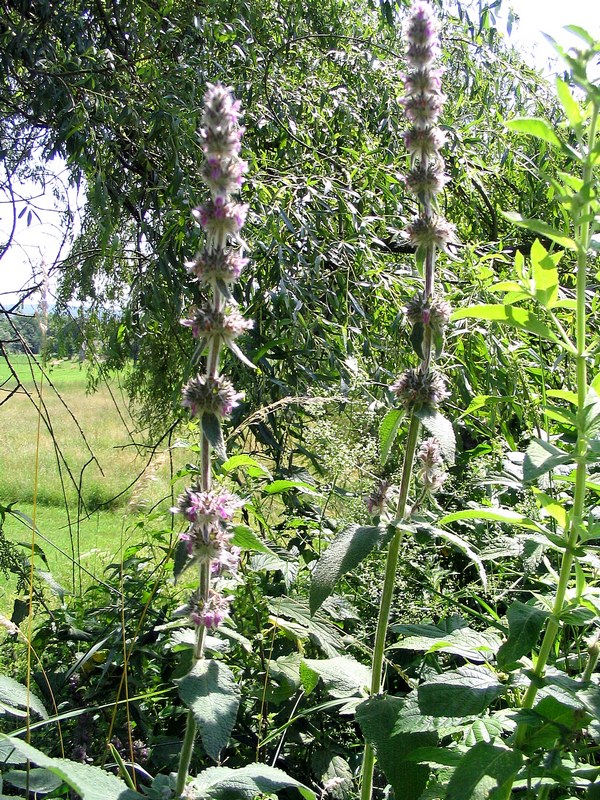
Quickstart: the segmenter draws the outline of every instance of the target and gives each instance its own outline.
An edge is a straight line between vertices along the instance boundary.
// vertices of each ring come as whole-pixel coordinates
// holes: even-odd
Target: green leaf
[[[340,756],[336,755],[329,761],[325,770],[320,776],[320,783],[324,784],[334,778],[336,783],[328,789],[326,796],[334,799],[332,800],[346,800],[352,796],[353,783],[354,784],[352,771],[347,761]]]
[[[439,443],[445,459],[450,466],[454,464],[455,458],[456,440],[452,423],[437,410],[425,406],[414,411],[424,427]]]
[[[28,692],[27,687],[7,676],[0,675],[0,708],[5,708],[10,711],[12,709],[29,709],[43,719],[48,719],[48,714],[41,700],[34,694],[30,691]]]
[[[341,532],[329,545],[320,558],[313,572],[310,590],[310,605],[311,613],[315,612],[332,592],[335,586],[342,576],[354,568],[369,555],[372,550],[386,541],[390,535],[385,528],[378,526],[362,526],[352,525]]]
[[[560,465],[570,463],[573,457],[555,446],[548,442],[537,438],[533,438],[527,449],[523,463],[523,479],[527,482],[535,480]]]
[[[177,681],[179,694],[184,703],[191,709],[197,722],[204,747],[208,755],[217,761],[220,753],[227,743],[237,715],[240,697],[240,691],[231,671],[226,665],[219,661],[204,659],[197,662],[188,675]]]
[[[33,793],[40,794],[47,794],[53,791],[63,784],[63,779],[46,768],[34,768],[27,770],[11,770],[3,774],[3,779],[12,786],[22,789],[26,789]]]
[[[507,614],[509,629],[509,635],[507,641],[502,644],[497,655],[497,662],[500,669],[513,663],[523,656],[530,654],[537,642],[540,633],[549,614],[535,606],[523,604],[519,601],[514,601],[508,609]]]
[[[493,659],[501,644],[498,634],[490,631],[480,632],[467,627],[457,629],[448,633],[437,629],[437,635],[433,636],[429,633],[425,635],[409,636],[386,649],[404,649],[422,651],[426,653],[441,652],[452,654],[471,661],[482,662]],[[395,626],[394,630],[398,630],[399,626]]]
[[[233,536],[231,542],[232,545],[239,547],[244,550],[251,550],[277,556],[260,537],[247,525],[240,524],[233,527]]]
[[[545,237],[558,244],[562,247],[570,250],[577,251],[577,245],[575,241],[547,224],[541,220],[525,218],[521,214],[514,212],[502,212],[504,217],[513,223],[532,231]]]
[[[373,747],[377,755],[379,766],[392,786],[396,797],[405,800],[418,800],[426,786],[430,768],[426,765],[416,765],[409,760],[411,753],[419,748],[437,745],[437,735],[434,731],[393,734],[396,721],[405,704],[401,698],[387,696],[372,698],[360,704],[356,710],[356,717],[365,738]]]
[[[481,714],[495,699],[504,694],[505,688],[488,668],[475,665],[467,665],[454,671],[443,672],[430,678],[418,687],[418,697],[420,710],[424,715],[454,717]]]
[[[311,616],[315,612],[311,612],[306,604],[297,600],[287,597],[272,598],[268,603],[269,610],[278,616],[269,618],[272,622],[286,631],[295,639],[310,639],[330,658],[336,658],[344,648],[344,643],[339,628],[329,622],[326,617],[318,614]],[[286,623],[280,615],[288,616],[294,622]]]
[[[176,582],[182,574],[193,561],[188,552],[188,543],[184,540],[179,540],[176,545],[173,556],[174,561],[173,576]]]
[[[271,795],[283,789],[295,788],[305,800],[316,800],[316,796],[313,791],[281,770],[264,764],[254,763],[239,769],[234,769],[223,767],[212,767],[204,771],[188,785],[187,789],[191,797],[206,798],[216,798],[220,800],[253,800],[258,794]]]
[[[333,697],[339,698],[359,695],[369,688],[371,684],[371,670],[354,659],[349,657],[342,656],[324,660],[314,659],[303,659],[302,664],[306,666],[322,680],[329,694]]]
[[[319,676],[317,672],[313,670],[305,663],[301,660],[299,667],[299,674],[302,686],[306,695],[310,695],[316,687],[319,681]]]
[[[402,410],[394,409],[388,411],[381,422],[379,429],[380,457],[381,463],[383,466],[386,462],[401,424],[404,414]]]
[[[422,345],[424,334],[424,326],[422,322],[416,322],[413,326],[410,335],[410,340],[413,347],[415,351],[419,358],[423,358],[423,354]]]
[[[299,481],[283,479],[280,479],[262,487],[262,491],[266,494],[271,495],[277,494],[294,489],[298,490],[302,493],[315,495],[319,494],[315,491],[315,487],[307,483]]]
[[[47,769],[66,783],[84,800],[140,800],[143,796],[127,788],[126,784],[120,779],[97,767],[57,758],[50,757],[28,744],[14,737],[6,737],[0,734],[18,752],[27,759],[39,766]]]
[[[226,451],[223,437],[221,420],[214,414],[206,411],[202,413],[201,422],[202,432],[214,450],[217,456],[222,459],[226,459]]]
[[[502,322],[518,329],[525,330],[544,339],[556,342],[557,338],[553,331],[533,313],[521,308],[510,305],[494,304],[482,304],[456,310],[452,314],[452,320],[470,318]]]
[[[445,800],[488,800],[493,789],[513,780],[522,763],[523,755],[518,751],[509,749],[500,743],[479,742],[467,752],[455,770],[448,784]]]
[[[242,454],[237,454],[227,459],[221,466],[221,470],[227,474],[243,467],[248,467],[246,471],[254,476],[260,475],[269,478],[271,477],[269,470],[255,459],[248,455]]]
[[[559,281],[557,265],[562,257],[562,251],[556,254],[550,255],[537,238],[531,248],[531,252],[530,256],[532,265],[535,288],[535,294],[536,298],[541,305],[547,308],[552,308],[558,297],[558,291]]]
[[[467,509],[449,514],[439,520],[439,525],[446,525],[455,521],[472,519],[473,520],[487,520],[500,522],[515,526],[521,527],[534,530],[539,530],[539,526],[527,517],[510,509],[503,508],[495,509],[496,508],[485,507]]]
[[[520,117],[505,122],[506,127],[512,130],[530,135],[543,140],[557,147],[561,147],[561,142],[552,128],[547,121],[539,118],[529,117]]]

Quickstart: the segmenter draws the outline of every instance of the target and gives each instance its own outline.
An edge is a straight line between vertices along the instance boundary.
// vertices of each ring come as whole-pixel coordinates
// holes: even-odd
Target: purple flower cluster
[[[178,497],[177,505],[171,510],[175,513],[181,513],[190,524],[188,530],[180,535],[180,539],[186,542],[188,554],[193,562],[209,562],[211,575],[220,574],[224,571],[235,573],[238,568],[240,549],[231,545],[232,533],[230,524],[234,513],[242,504],[241,500],[224,489],[204,491],[198,485],[187,489]]]

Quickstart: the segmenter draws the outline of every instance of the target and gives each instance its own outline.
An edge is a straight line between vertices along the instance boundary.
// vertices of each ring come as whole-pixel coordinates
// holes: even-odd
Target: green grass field
[[[0,503],[36,520],[36,542],[44,551],[54,577],[69,590],[73,590],[73,580],[82,574],[77,565],[84,567],[84,580],[102,572],[104,566],[117,557],[128,537],[137,512],[159,504],[166,509],[171,503],[169,453],[158,451],[149,463],[146,450],[137,448],[133,443],[143,441],[143,435],[135,432],[135,423],[129,414],[117,382],[88,395],[86,370],[77,362],[62,361],[49,366],[48,377],[43,379],[38,368],[31,368],[26,356],[11,356],[10,360],[23,385],[9,397],[17,383],[6,361],[0,357],[0,402],[7,399],[0,407]],[[4,527],[4,536],[12,542],[31,544],[31,531],[21,519],[8,514]],[[14,597],[14,582],[0,576],[0,613],[9,613]],[[37,558],[40,568],[48,568]]]

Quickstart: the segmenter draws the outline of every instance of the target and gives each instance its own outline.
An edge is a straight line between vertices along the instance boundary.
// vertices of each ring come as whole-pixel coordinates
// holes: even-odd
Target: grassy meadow
[[[0,431],[0,504],[19,512],[18,516],[7,515],[3,533],[9,541],[31,545],[30,521],[35,520],[37,545],[43,549],[53,575],[66,589],[73,590],[73,581],[101,573],[105,565],[115,559],[132,534],[137,512],[154,507],[169,507],[171,495],[169,453],[160,449],[149,461],[148,450],[134,446],[143,439],[128,411],[118,383],[103,385],[95,393],[88,393],[85,367],[74,361],[61,361],[49,365],[47,377],[42,378],[39,368],[31,366],[26,356],[10,356],[10,364],[23,384],[9,397],[17,382],[5,359],[0,359],[0,403]],[[0,576],[0,612],[10,614],[14,593],[14,579]],[[40,568],[48,569],[38,558]]]

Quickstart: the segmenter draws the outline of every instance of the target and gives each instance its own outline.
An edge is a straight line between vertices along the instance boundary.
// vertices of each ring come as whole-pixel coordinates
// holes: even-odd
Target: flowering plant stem
[[[578,206],[573,218],[577,251],[576,310],[575,326],[577,418],[577,440],[575,452],[576,466],[573,503],[567,537],[561,560],[556,592],[538,655],[536,659],[530,683],[520,704],[522,709],[532,709],[547,665],[561,626],[560,617],[563,610],[577,549],[580,543],[580,533],[584,527],[588,445],[587,436],[588,423],[586,409],[586,399],[588,391],[587,372],[587,337],[586,314],[587,261],[590,244],[590,220],[592,216],[592,204],[589,200]],[[593,104],[587,139],[587,151],[582,173],[583,187],[591,186],[593,179],[593,159],[591,151],[597,136],[598,106]],[[521,748],[527,743],[528,725],[522,722],[517,727],[514,739],[515,748]],[[503,790],[500,800],[510,800],[512,789],[512,781]],[[539,796],[544,798],[548,792],[542,791]]]

